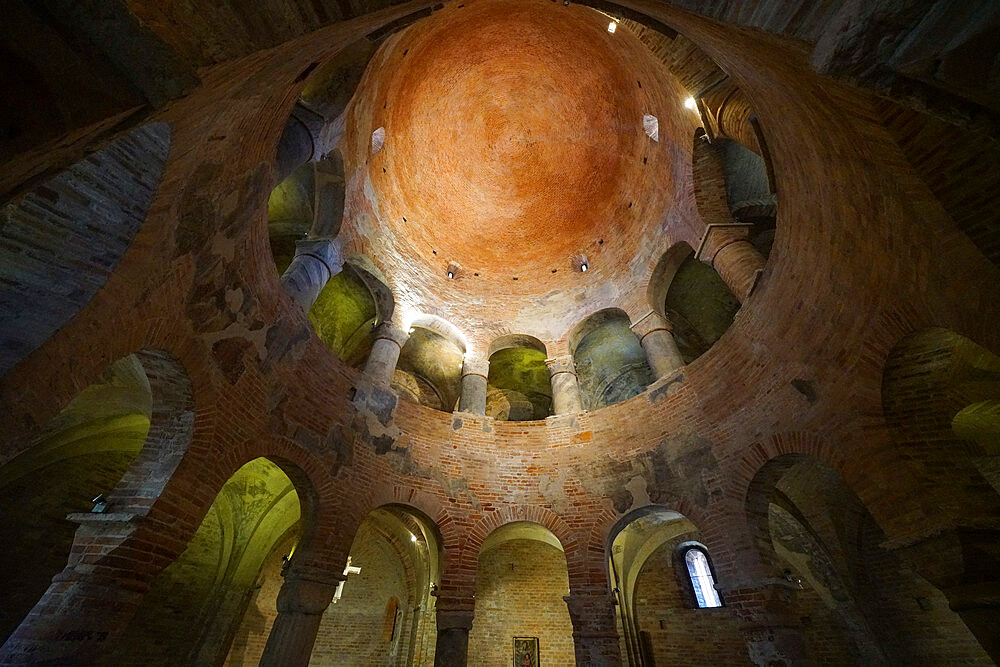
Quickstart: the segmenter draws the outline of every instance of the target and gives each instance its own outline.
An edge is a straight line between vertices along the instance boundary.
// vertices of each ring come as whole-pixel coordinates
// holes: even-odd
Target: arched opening
[[[391,318],[394,305],[392,294],[381,273],[371,260],[363,256],[355,256],[345,261],[343,270],[327,282],[309,312],[309,317],[319,338],[343,361],[352,367],[360,367],[366,360],[373,344],[373,333],[377,325]]]
[[[615,404],[642,393],[655,378],[647,360],[646,354],[632,329],[628,315],[620,309],[610,308],[593,314],[576,326],[569,336],[569,343],[577,373],[584,410],[590,410]]]
[[[170,144],[170,127],[164,123],[152,123],[130,131],[104,148],[69,167],[0,210],[0,296],[0,376],[38,347],[88,303],[109,278],[145,220],[162,175]]]
[[[686,243],[681,242],[674,245],[663,254],[652,274],[647,291],[650,307],[668,321],[678,348],[685,362],[689,363],[709,349],[731,325],[741,305],[714,269],[695,258],[693,249]]]
[[[452,325],[438,318],[422,317],[414,321],[409,328],[409,337],[401,349],[391,385],[392,389],[400,396],[438,410],[449,412],[455,408],[461,394],[461,375],[466,346]]]
[[[552,414],[552,391],[548,370],[545,364],[546,349],[543,343],[537,339],[526,335],[508,335],[494,341],[489,348],[489,364],[486,415],[502,421],[518,421],[543,419]]]
[[[312,163],[307,163],[300,166],[274,188],[269,196],[267,208],[268,222],[268,235],[272,254],[277,272],[280,275],[286,270],[294,257],[296,241],[307,237],[313,224],[315,200],[315,177]]]
[[[925,480],[942,493],[967,495],[961,504],[947,503],[957,514],[949,519],[956,523],[975,521],[975,516],[997,515],[1000,496],[986,491],[984,481],[1000,493],[1000,449],[997,445],[996,406],[1000,398],[1000,358],[973,341],[950,330],[941,328],[927,328],[909,334],[898,342],[886,360],[882,384],[883,411],[894,440],[906,449],[907,457],[935,469],[934,477]],[[976,469],[982,477],[976,480]]]
[[[361,524],[352,544],[348,563],[340,564],[346,577],[323,616],[310,661],[310,665],[349,666],[366,667],[373,664],[428,666],[434,665],[436,625],[433,591],[440,580],[441,542],[437,528],[431,519],[411,507],[392,504],[371,511]],[[254,590],[226,661],[230,665],[257,665],[274,621],[277,597],[282,581],[282,568],[286,562],[287,548],[280,544],[265,561],[261,569],[258,588]]]
[[[93,499],[100,494],[108,496],[137,457],[149,433],[152,399],[148,378],[137,356],[130,355],[110,365],[103,375],[79,394],[47,424],[26,451],[0,467],[0,506],[4,507],[5,520],[0,525],[0,568],[4,582],[0,589],[0,645],[7,638],[47,589],[52,578],[65,567],[77,527],[67,516],[90,511],[94,505]]]
[[[624,517],[610,536],[609,566],[615,601],[622,655],[629,665],[651,665],[684,663],[693,659],[705,664],[729,664],[746,662],[737,620],[724,603],[714,585],[714,572],[709,551],[702,542],[698,528],[682,514],[664,507],[648,506]]]
[[[962,657],[972,662],[989,659],[942,594],[883,546],[887,538],[865,507],[836,471],[814,458],[801,455],[786,455],[770,460],[755,476],[748,494],[748,517],[762,553],[777,575],[796,589],[797,614],[804,620],[802,631],[814,658],[821,663],[842,661],[846,655],[856,664],[874,664],[897,659],[902,662],[939,663]]]
[[[476,578],[475,621],[469,634],[468,665],[483,665],[523,664],[523,656],[537,650],[543,664],[575,665],[573,630],[567,606],[563,598],[569,594],[569,582],[565,555],[561,544],[553,533],[538,523],[519,521],[498,527],[484,540],[480,552]],[[520,661],[513,663],[516,654]]]
[[[74,546],[78,537],[85,544],[99,543],[110,552],[123,536],[103,514],[128,522],[148,513],[151,500],[157,499],[191,441],[193,426],[193,393],[188,378],[176,360],[163,350],[146,349],[113,362],[99,379],[83,390],[0,470],[0,498],[7,518],[0,530],[4,545],[0,558],[2,576],[0,620],[5,641],[29,612],[37,620],[51,614],[54,600],[66,595],[65,590],[51,593],[53,577],[64,569],[74,575],[85,548]]]
[[[288,549],[282,555],[290,554],[302,529],[300,525],[300,497],[293,482],[278,464],[266,458],[257,458],[241,466],[222,487],[186,548],[176,560],[158,574],[108,661],[120,664],[218,664],[225,658],[257,586],[263,563],[279,546]]]

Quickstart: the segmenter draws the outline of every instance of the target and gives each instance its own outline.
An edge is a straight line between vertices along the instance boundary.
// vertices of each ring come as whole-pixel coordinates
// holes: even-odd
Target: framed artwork
[[[539,667],[539,639],[536,637],[513,637],[513,667]]]

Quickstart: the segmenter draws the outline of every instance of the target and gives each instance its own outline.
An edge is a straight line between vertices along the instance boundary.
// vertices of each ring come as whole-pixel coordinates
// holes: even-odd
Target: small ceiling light
[[[416,541],[417,543],[417,539],[416,535],[412,534],[411,535],[411,542],[415,543]]]
[[[612,34],[614,34],[616,30],[617,24],[617,22],[613,21],[611,21],[608,26],[608,32]]]
[[[685,100],[684,105],[688,110],[695,110],[697,106],[696,100],[692,97],[689,97]]]
[[[585,272],[589,269],[589,257],[585,254],[581,253],[571,257],[571,265],[576,271]]]
[[[448,271],[447,273],[447,277],[450,279],[454,279],[454,272],[452,271]]]
[[[582,263],[580,266],[580,268],[581,272],[585,272],[588,270],[589,266],[587,263]]]

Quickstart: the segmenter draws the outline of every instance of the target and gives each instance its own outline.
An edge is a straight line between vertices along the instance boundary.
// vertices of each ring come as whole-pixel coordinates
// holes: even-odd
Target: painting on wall
[[[513,637],[513,667],[539,667],[539,639],[536,637]]]

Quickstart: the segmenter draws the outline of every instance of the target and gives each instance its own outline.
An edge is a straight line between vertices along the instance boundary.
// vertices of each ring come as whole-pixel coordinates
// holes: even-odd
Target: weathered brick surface
[[[780,454],[808,454],[836,470],[880,528],[887,548],[900,549],[961,525],[963,500],[974,495],[976,518],[991,528],[992,497],[975,464],[899,438],[884,407],[883,382],[893,351],[905,336],[928,327],[948,328],[994,352],[1000,349],[1000,275],[945,211],[884,126],[869,94],[815,75],[800,44],[710,21],[651,0],[634,0],[633,6],[675,27],[719,64],[746,93],[766,130],[781,198],[775,244],[763,277],[726,334],[683,372],[683,380],[661,394],[655,386],[633,399],[595,411],[515,424],[448,414],[408,402],[354,401],[363,386],[359,372],[340,363],[310,331],[305,315],[282,293],[268,249],[264,215],[276,142],[300,87],[299,73],[363,34],[419,5],[404,5],[380,15],[337,24],[283,44],[200,70],[202,86],[150,115],[171,128],[171,150],[147,216],[107,282],[55,333],[0,379],[0,459],[7,460],[114,360],[146,348],[168,352],[190,381],[191,426],[187,451],[155,497],[142,497],[149,511],[107,546],[93,529],[79,531],[73,553],[94,566],[85,578],[57,581],[25,630],[42,645],[77,632],[110,633],[123,624],[154,576],[182,553],[223,484],[243,463],[264,455],[284,466],[304,499],[306,532],[295,558],[303,564],[339,571],[364,515],[389,500],[411,504],[435,521],[443,537],[441,592],[467,598],[476,590],[479,547],[494,527],[515,520],[533,520],[551,529],[564,545],[569,591],[591,595],[581,619],[603,628],[608,605],[607,536],[623,514],[653,502],[675,508],[699,525],[734,613],[758,625],[745,632],[754,657],[780,654],[796,644],[777,623],[798,617],[794,599],[766,583],[780,573],[748,514],[747,496],[759,471]],[[746,24],[784,25],[792,35],[816,35],[826,19],[818,10],[724,3],[716,17]],[[570,323],[600,307],[616,306],[635,316],[644,308],[648,272],[637,262],[635,289],[586,304],[545,340],[555,354]],[[927,654],[983,661],[939,597],[931,600],[943,638],[925,643]],[[887,599],[883,625],[918,623],[903,599],[922,588],[903,584],[879,593]],[[687,212],[697,210],[687,142],[679,145],[670,165]],[[470,322],[469,336],[487,343],[506,328]],[[437,292],[441,301],[463,312],[465,296],[454,284]],[[510,308],[495,294],[481,311],[502,322]],[[900,633],[882,630],[886,650],[900,652]],[[659,235],[648,253],[651,265],[670,243]],[[674,221],[696,240],[696,214]],[[617,241],[629,248],[645,237],[623,234]]]

